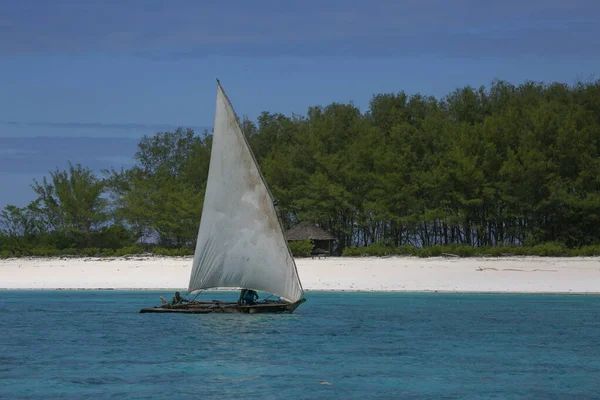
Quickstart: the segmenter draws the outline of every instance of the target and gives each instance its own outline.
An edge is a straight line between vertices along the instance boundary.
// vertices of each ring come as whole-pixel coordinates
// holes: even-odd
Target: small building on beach
[[[303,240],[311,240],[314,246],[312,253],[313,256],[322,255],[327,256],[331,254],[334,237],[326,231],[309,222],[303,222],[286,231],[286,238],[288,242]]]

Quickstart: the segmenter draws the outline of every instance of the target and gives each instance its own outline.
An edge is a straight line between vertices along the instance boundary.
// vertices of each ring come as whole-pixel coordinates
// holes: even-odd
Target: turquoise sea
[[[136,291],[0,291],[0,399],[170,399],[242,399],[600,399],[600,296],[409,293],[306,293],[307,301],[293,314],[269,315],[190,315],[138,314],[140,308],[159,304],[159,294],[170,299],[173,293]],[[203,293],[204,299],[233,299],[237,293]]]

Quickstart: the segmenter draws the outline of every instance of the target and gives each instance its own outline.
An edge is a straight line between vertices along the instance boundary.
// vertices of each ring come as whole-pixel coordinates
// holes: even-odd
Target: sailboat
[[[152,308],[143,308],[140,313],[156,312],[165,313],[254,313],[293,312],[298,306],[306,301],[294,258],[288,245],[275,203],[246,138],[242,131],[236,114],[223,88],[217,78],[217,89],[215,119],[209,172],[201,218],[187,294],[207,289],[224,288],[238,288],[266,292],[280,298],[273,300],[259,301],[250,306],[239,302],[203,301],[193,301],[183,304],[172,305],[163,300],[163,304]]]

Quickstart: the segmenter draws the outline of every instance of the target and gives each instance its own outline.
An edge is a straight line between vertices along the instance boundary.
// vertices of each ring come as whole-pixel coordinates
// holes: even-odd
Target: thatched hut
[[[334,237],[324,230],[308,222],[303,222],[286,231],[286,237],[288,242],[300,240],[311,240],[314,245],[312,252],[312,255],[330,255],[334,238]]]

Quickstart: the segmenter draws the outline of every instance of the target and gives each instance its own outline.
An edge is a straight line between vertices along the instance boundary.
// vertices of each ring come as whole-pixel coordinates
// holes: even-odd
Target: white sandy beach
[[[600,293],[600,257],[555,258],[549,257],[461,258],[424,258],[404,257],[370,258],[345,258],[333,257],[318,259],[297,259],[297,266],[304,289],[308,291],[416,291],[473,292],[556,293]],[[0,289],[129,289],[133,290],[168,289],[183,289],[187,287],[192,261],[192,257],[161,257],[140,256],[127,258],[25,258],[0,260]]]

